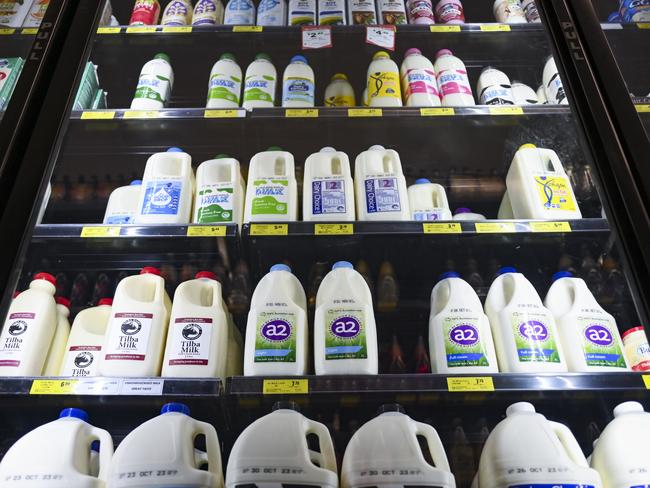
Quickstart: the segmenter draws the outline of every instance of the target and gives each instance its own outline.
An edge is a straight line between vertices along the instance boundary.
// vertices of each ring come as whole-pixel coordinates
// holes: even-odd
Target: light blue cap
[[[308,62],[306,58],[304,56],[300,55],[296,55],[291,58],[290,63],[298,62],[302,62],[303,63],[308,64]]]
[[[136,179],[131,181],[130,186],[137,186],[142,185],[142,180]]]
[[[556,272],[552,276],[552,281],[554,282],[559,279],[564,278],[569,278],[575,276],[571,272],[564,270]]]
[[[77,418],[85,422],[87,422],[89,418],[87,412],[81,409],[75,408],[65,408],[59,413],[59,418]]]
[[[188,406],[182,403],[166,403],[161,409],[161,414],[169,413],[172,412],[176,412],[184,414],[190,416],[190,410]]]
[[[166,152],[184,152],[181,148],[175,147],[169,147]]]
[[[271,265],[270,272],[279,271],[286,271],[291,273],[291,269],[288,265],[284,264],[276,264],[272,266]]]
[[[420,178],[415,181],[416,184],[426,184],[431,183],[429,179],[425,178]]]
[[[517,273],[517,272],[516,268],[512,267],[509,267],[505,266],[507,267],[502,267],[497,271],[497,275],[500,275],[508,273]]]
[[[449,272],[442,273],[439,278],[439,281],[441,281],[448,278],[460,278],[460,274],[454,271],[447,271]]]
[[[335,263],[334,263],[332,267],[332,271],[333,270],[341,268],[354,269],[353,264],[347,261],[339,261]]]

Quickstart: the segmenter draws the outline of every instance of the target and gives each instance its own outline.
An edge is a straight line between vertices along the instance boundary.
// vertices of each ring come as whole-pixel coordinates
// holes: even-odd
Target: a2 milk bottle
[[[310,155],[305,162],[303,181],[303,221],[355,221],[355,204],[354,189],[349,160],[347,154],[326,146],[318,152]]]

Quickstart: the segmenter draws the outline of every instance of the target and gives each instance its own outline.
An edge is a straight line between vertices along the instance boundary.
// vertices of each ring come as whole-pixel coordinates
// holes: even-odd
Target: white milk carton
[[[443,49],[437,52],[434,67],[436,74],[441,102],[443,106],[473,106],[475,103],[465,64],[448,49]]]
[[[488,66],[483,69],[479,78],[477,88],[477,93],[480,105],[513,105],[515,102],[511,87],[510,80],[506,74],[499,70]]]
[[[207,98],[206,108],[236,108],[240,106],[241,93],[242,87],[242,71],[236,61],[235,56],[229,53],[224,53],[214,65],[210,74]]]
[[[164,108],[167,104],[171,96],[174,80],[173,70],[171,66],[169,56],[163,53],[159,53],[154,56],[155,57],[144,65],[141,71],[135,93],[130,108],[140,110],[156,110]]]
[[[348,17],[350,25],[370,25],[377,24],[377,18],[375,0],[348,0]]]
[[[354,90],[348,80],[347,76],[342,73],[335,73],[332,77],[330,82],[325,89],[324,100],[324,105],[327,107],[354,107],[356,103]]]
[[[306,297],[302,286],[289,267],[283,264],[275,264],[270,270],[258,283],[251,298],[251,306],[247,321],[244,357],[244,376],[266,375],[303,375],[307,373],[309,348],[306,303]]]
[[[287,5],[285,0],[262,0],[260,1],[257,13],[257,25],[264,26],[284,26],[287,22]]]
[[[415,184],[408,187],[408,191],[409,205],[411,213],[411,219],[417,221],[451,220],[451,213],[446,195],[445,189],[441,185],[432,183],[427,178],[421,178],[416,180]]]
[[[225,155],[218,155],[212,159],[199,164],[196,175],[196,192],[193,210],[193,222],[202,224],[221,223],[242,223],[244,211],[245,189],[240,170],[240,165],[238,161]]]
[[[408,23],[404,0],[378,0],[378,9],[379,23],[386,25],[402,25]]]
[[[513,81],[511,86],[512,92],[514,99],[515,105],[532,105],[540,103],[537,95],[536,91],[529,86],[517,81]]]
[[[392,61],[388,53],[384,51],[380,51],[375,53],[367,71],[367,85],[369,106],[374,107],[389,107],[393,106],[402,107],[402,102],[399,69],[394,61]]]
[[[330,147],[326,147],[308,157],[305,163],[303,179],[303,221],[355,221],[354,183],[352,179],[348,155]]]
[[[440,374],[485,374],[498,372],[496,353],[488,319],[483,310],[479,299],[474,289],[455,272],[445,272],[431,292],[431,309],[429,321],[429,347],[433,372]]]
[[[192,18],[192,26],[215,25],[223,24],[224,16],[224,7],[221,0],[198,0],[194,8]]]
[[[345,25],[346,23],[345,0],[318,0],[318,21],[319,25]]]
[[[66,345],[70,332],[70,325],[69,321],[70,309],[70,300],[64,297],[54,297],[57,304],[57,324],[43,368],[43,376],[58,376],[66,349]]]
[[[244,80],[244,86],[243,107],[249,110],[253,108],[265,108],[274,107],[277,77],[277,73],[269,55],[262,53],[256,55],[255,59],[247,68]]]
[[[286,68],[283,75],[283,84],[282,107],[313,107],[315,95],[315,82],[314,73],[307,60],[303,55],[296,55],[291,58],[290,63]]]
[[[129,186],[119,187],[112,191],[107,204],[106,210],[104,215],[103,224],[116,224],[120,225],[129,224],[133,224],[135,220],[135,216],[138,211],[138,205],[141,198],[142,180],[133,180]]]
[[[495,0],[493,7],[493,13],[496,20],[503,23],[528,23],[523,9],[519,0]]]
[[[289,0],[288,13],[288,25],[292,26],[303,25],[315,25],[317,17],[316,6],[316,0]]]
[[[168,26],[181,26],[190,25],[193,11],[191,2],[188,0],[171,0],[167,5],[163,12],[161,23],[161,25]]]
[[[551,55],[546,63],[543,70],[543,83],[546,99],[549,104],[559,104],[568,105],[569,102],[554,59]]]
[[[461,207],[456,209],[454,214],[451,220],[460,221],[483,221],[487,220],[483,214],[475,213],[469,208]]]
[[[373,308],[372,296],[368,286],[362,275],[354,270],[352,263],[341,261],[334,264],[331,271],[326,275],[318,288],[314,324],[314,357],[315,371],[316,375],[333,374],[378,374],[377,334]]]
[[[224,17],[224,25],[254,25],[256,17],[256,10],[254,2],[251,0],[229,0],[226,6]]]
[[[406,51],[404,59],[400,68],[401,83],[404,102],[405,106],[426,107],[440,106],[441,105],[436,76],[432,63],[428,59],[422,55],[420,50],[416,48],[411,48]]]

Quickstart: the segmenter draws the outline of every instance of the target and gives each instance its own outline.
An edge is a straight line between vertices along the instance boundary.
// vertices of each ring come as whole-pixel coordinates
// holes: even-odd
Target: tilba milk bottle
[[[347,154],[327,146],[316,153],[310,155],[305,162],[305,166],[303,178],[303,221],[355,221],[354,187],[348,158]]]
[[[64,297],[54,297],[57,304],[57,326],[54,333],[46,359],[43,370],[43,376],[55,376],[59,373],[65,352],[65,347],[69,336],[70,330],[69,316],[70,314],[70,300]]]

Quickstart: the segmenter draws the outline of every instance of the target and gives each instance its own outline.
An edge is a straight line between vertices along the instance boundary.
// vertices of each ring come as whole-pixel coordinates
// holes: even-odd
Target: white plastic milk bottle
[[[378,357],[377,334],[371,293],[363,276],[354,269],[352,263],[341,261],[334,264],[331,271],[326,275],[318,288],[314,324],[314,357],[315,371],[316,375],[335,374],[378,374]]]
[[[126,436],[115,451],[107,476],[107,487],[114,488],[170,487],[207,488],[223,488],[222,466],[219,440],[215,428],[210,424],[196,420],[190,416],[190,409],[183,403],[168,403],[163,406],[160,415],[143,423]],[[206,452],[194,449],[194,440],[199,435],[205,435]],[[207,460],[207,470],[200,469],[200,465]]]
[[[384,51],[380,51],[374,54],[367,72],[367,88],[368,92],[369,106],[374,107],[389,107],[393,106],[402,107],[402,102],[399,69],[394,61],[392,61],[388,53]]]
[[[455,272],[446,272],[440,277],[440,281],[434,286],[431,295],[431,309],[429,321],[429,347],[431,358],[432,372],[440,374],[461,374],[468,373],[485,374],[498,372],[496,353],[488,318],[483,311],[480,300],[472,287]]]
[[[333,443],[329,432],[326,426],[303,416],[293,402],[278,402],[273,407],[274,411],[250,424],[239,436],[235,442],[230,454],[226,472],[226,488],[233,488],[241,486],[310,486],[326,488],[338,488],[337,466]],[[318,438],[319,453],[309,448],[307,438],[311,433]],[[256,469],[262,466],[267,469]]]
[[[324,100],[324,105],[327,107],[354,107],[356,103],[354,90],[348,80],[347,76],[342,73],[335,73],[332,77],[330,82],[325,89]]]
[[[138,208],[138,204],[141,198],[142,180],[133,180],[129,186],[118,187],[111,192],[107,205],[103,221],[104,224],[133,224]]]
[[[527,20],[521,4],[520,0],[495,0],[493,7],[493,13],[497,22],[508,23],[527,23]]]
[[[506,418],[496,425],[488,437],[481,453],[478,472],[472,484],[473,488],[483,488],[525,486],[531,487],[548,486],[577,486],[601,488],[602,484],[598,473],[589,467],[584,455],[571,431],[563,424],[547,420],[544,416],[535,412],[534,406],[526,402],[520,402],[509,406],[506,411]]]
[[[479,77],[477,88],[477,93],[480,105],[514,105],[515,102],[510,80],[504,72],[487,65],[482,71]]]
[[[598,303],[584,281],[566,270],[553,274],[553,282],[543,303],[551,312],[556,320],[568,367],[570,372],[623,372],[630,370],[623,352],[624,348],[614,317],[607,313]]]
[[[198,0],[195,5],[193,12],[192,21],[192,26],[213,25],[219,25],[223,23],[224,13],[224,7],[221,0]]]
[[[171,305],[171,301],[165,290],[165,283],[157,268],[146,267],[141,270],[139,275],[129,276],[121,280],[116,288],[112,308],[112,318],[107,328],[99,369],[99,376],[109,376],[142,377],[159,375],[168,327]]]
[[[563,104],[568,105],[569,102],[554,59],[551,55],[544,66],[543,75],[543,83],[546,99],[549,104]]]
[[[557,154],[551,149],[538,148],[532,144],[525,144],[516,152],[506,177],[506,185],[515,219],[542,219],[551,220],[580,219],[582,216],[570,181]]]
[[[267,151],[258,153],[251,159],[249,167],[244,218],[244,222],[285,221],[297,221],[297,184],[295,176],[295,168],[293,155],[276,147],[271,147]]]
[[[507,191],[503,195],[497,215],[498,219],[514,219],[514,216],[511,203],[510,198]]]
[[[168,26],[179,26],[190,25],[193,11],[191,2],[188,0],[171,0],[167,5],[163,13],[161,25]]]
[[[170,98],[174,80],[173,70],[171,66],[169,56],[163,53],[158,53],[149,61],[142,68],[133,100],[130,108],[140,110],[156,110],[164,108],[167,104]]]
[[[309,344],[305,292],[299,280],[291,273],[291,269],[283,264],[275,264],[270,270],[258,283],[251,298],[251,306],[247,321],[244,360],[244,376],[282,375],[303,375],[307,373]]]
[[[109,432],[88,424],[88,416],[85,411],[75,408],[67,408],[61,411],[58,419],[40,426],[24,435],[11,446],[0,463],[0,477],[3,487],[10,488],[18,487],[25,488],[105,488],[104,481],[113,451],[113,442]],[[91,474],[90,457],[92,441],[99,441],[99,478]]]
[[[236,60],[235,56],[229,53],[224,53],[214,65],[210,74],[207,98],[206,108],[236,108],[240,106],[242,83],[242,71]]]
[[[268,55],[264,53],[256,54],[255,60],[247,67],[244,82],[244,86],[243,107],[248,110],[255,108],[265,108],[274,107],[277,77],[277,72]]]
[[[499,274],[490,287],[485,303],[485,311],[490,323],[495,344],[500,371],[516,373],[567,372],[566,362],[553,315],[543,304],[532,284],[512,266],[499,269]]]
[[[485,216],[481,214],[473,212],[470,208],[464,207],[460,207],[455,210],[454,216],[453,214],[452,220],[461,221],[482,221],[487,220]]]
[[[374,145],[357,156],[355,163],[355,172],[354,176],[358,218],[360,220],[407,221],[411,219],[408,194],[399,156],[397,152],[378,145]]]
[[[64,297],[54,297],[57,304],[57,324],[54,335],[52,339],[43,369],[43,376],[56,376],[59,374],[66,349],[66,345],[70,332],[70,325],[69,321],[70,309],[70,300]]]
[[[300,55],[296,55],[291,58],[290,63],[286,68],[283,75],[283,84],[282,107],[314,107],[315,82],[314,73],[304,56]]]
[[[195,183],[191,156],[179,148],[171,147],[165,152],[153,154],[146,163],[138,209],[135,219],[135,223],[142,224],[186,224],[190,222]]]
[[[11,303],[0,337],[0,376],[41,376],[47,354],[57,326],[58,314],[54,295],[56,291],[56,282],[55,277],[47,273],[37,273],[30,284],[28,289],[19,294]]]
[[[310,155],[305,162],[303,181],[303,221],[355,221],[355,214],[354,187],[348,157],[345,153],[326,146],[318,152]]]
[[[529,86],[525,84],[518,81],[513,81],[511,86],[512,92],[514,99],[516,105],[532,105],[540,103],[537,94],[535,90]]]
[[[401,84],[405,106],[426,107],[440,106],[441,104],[436,75],[431,61],[422,55],[421,51],[416,48],[411,48],[406,51],[405,56],[400,68]]]
[[[287,22],[287,5],[285,0],[261,0],[257,12],[257,25],[262,26],[284,26]]]
[[[411,213],[411,219],[417,221],[448,220],[452,217],[444,187],[438,184],[431,183],[427,178],[421,178],[416,180],[415,184],[408,187],[408,191],[409,205]]]
[[[353,435],[345,450],[341,471],[341,488],[357,488],[370,486],[383,487],[414,486],[434,486],[442,488],[455,488],[456,484],[443,445],[437,432],[432,426],[415,421],[408,416],[401,405],[390,404],[380,407],[378,416],[362,425]],[[434,465],[426,460],[418,439],[424,438]]]
[[[448,49],[443,49],[437,52],[434,67],[436,73],[441,102],[443,106],[473,106],[475,103],[465,64]]]
[[[224,17],[224,25],[254,25],[256,17],[256,10],[254,2],[251,0],[229,0],[226,6]]]
[[[196,175],[196,192],[193,210],[193,222],[202,224],[219,223],[242,223],[244,211],[245,189],[241,174],[239,161],[224,155],[217,155],[212,159],[199,164]]]
[[[288,13],[288,26],[307,25],[315,25],[317,17],[316,6],[316,0],[289,0]]]

